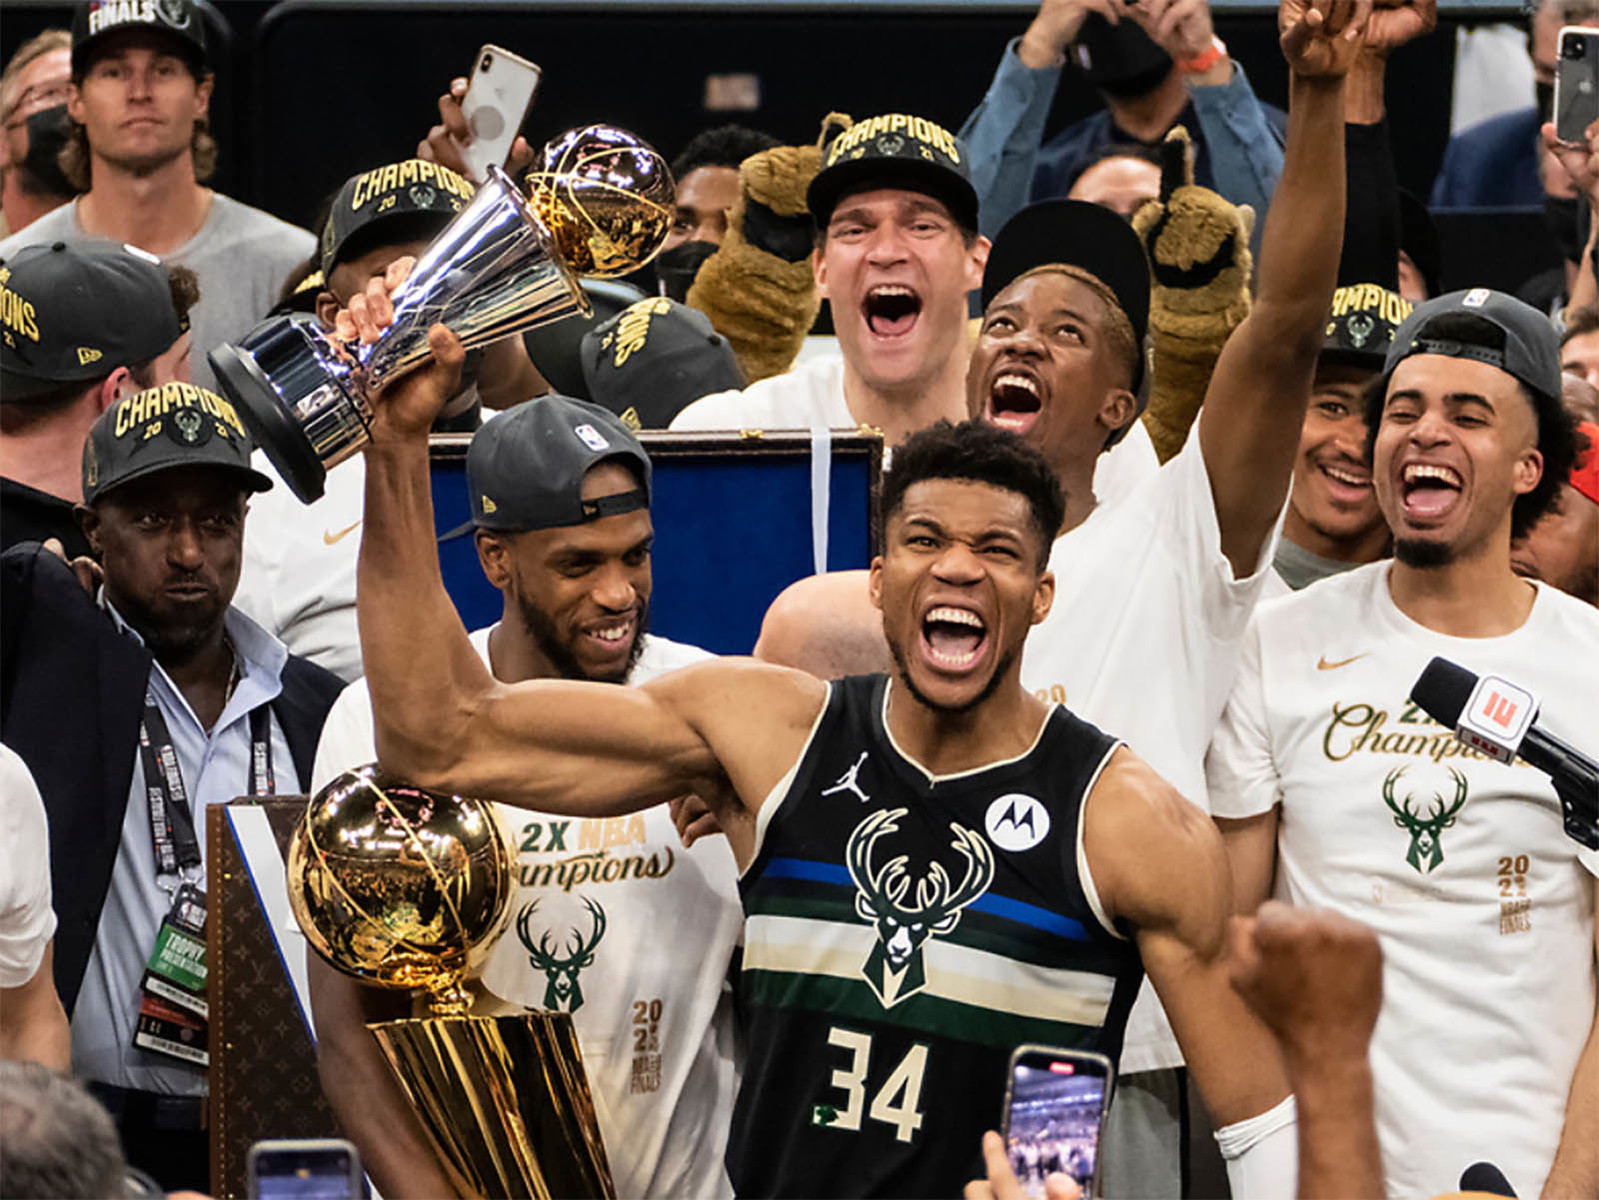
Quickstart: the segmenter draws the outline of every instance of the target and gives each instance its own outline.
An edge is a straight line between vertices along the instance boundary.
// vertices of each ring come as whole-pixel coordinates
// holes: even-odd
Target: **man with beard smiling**
[[[671,423],[672,430],[787,429],[876,427],[890,448],[914,431],[941,419],[961,420],[965,411],[963,382],[969,357],[968,296],[981,283],[990,243],[978,233],[978,200],[970,179],[966,148],[953,134],[929,120],[904,114],[886,114],[855,123],[827,144],[822,168],[809,187],[808,204],[819,231],[812,262],[817,288],[828,301],[843,360],[820,359],[738,391],[716,393],[685,408]],[[1147,435],[1138,424],[1109,463],[1101,490],[1120,492],[1157,465]]]
[[[1521,1196],[1591,1196],[1599,1192],[1599,1047],[1594,968],[1599,857],[1564,834],[1559,803],[1547,777],[1466,748],[1407,699],[1424,667],[1435,654],[1527,689],[1540,701],[1539,724],[1580,747],[1593,731],[1593,663],[1599,659],[1599,612],[1549,586],[1516,577],[1510,544],[1549,508],[1574,459],[1573,423],[1561,407],[1558,337],[1547,318],[1510,296],[1480,288],[1424,302],[1398,329],[1383,372],[1366,391],[1367,450],[1378,502],[1395,538],[1394,560],[1356,568],[1261,608],[1250,629],[1237,682],[1209,753],[1211,796],[1233,863],[1235,905],[1247,915],[1271,894],[1296,904],[1333,909],[1375,928],[1384,950],[1384,1001],[1371,1053],[1387,1195],[1430,1195],[1449,1190],[1471,1162],[1491,1158]]]
[[[919,431],[902,446],[881,498],[885,551],[872,565],[871,589],[900,672],[827,685],[802,673],[748,661],[711,660],[627,689],[556,680],[497,683],[460,627],[437,571],[425,436],[463,358],[459,339],[440,325],[429,331],[434,364],[375,397],[358,604],[380,762],[418,784],[582,818],[641,810],[692,790],[709,803],[739,862],[746,919],[741,984],[747,1053],[727,1161],[735,1190],[744,1195],[953,1194],[978,1170],[980,1135],[1000,1108],[1008,1052],[1026,1040],[1115,1048],[1141,968],[1158,982],[1213,1109],[1231,1122],[1264,1115],[1263,1125],[1292,1137],[1281,1065],[1228,982],[1224,951],[1226,878],[1211,825],[1117,742],[1019,686],[1019,653],[1029,628],[1048,614],[1055,583],[1044,564],[1065,505],[1047,462],[1010,434],[975,423]],[[372,341],[393,316],[381,284],[339,314],[340,333]],[[1266,1175],[1238,1194],[1284,1194],[1293,1187],[1280,1159],[1264,1166]]]
[[[238,578],[247,496],[271,485],[249,465],[250,441],[228,402],[187,383],[170,383],[126,397],[95,421],[84,449],[82,526],[103,565],[104,586],[91,598],[66,564],[33,542],[12,548],[3,556],[6,601],[0,735],[30,766],[49,814],[53,892],[59,920],[55,962],[56,986],[71,1016],[73,1069],[115,1116],[131,1161],[172,1189],[209,1187],[204,1010],[184,998],[203,987],[204,824],[206,807],[245,794],[300,791],[308,784],[319,730],[339,687],[333,676],[298,658],[229,604]]]
[[[1362,391],[1381,367],[1397,325],[1413,306],[1396,293],[1375,283],[1343,286],[1334,293],[1324,349],[1318,359],[1300,439],[1287,511],[1274,562],[1276,580],[1267,581],[1266,595],[1279,595],[1387,555],[1391,537],[1377,504],[1364,451],[1366,431]]]
[[[730,1196],[723,1160],[735,1083],[729,967],[742,925],[733,857],[718,839],[684,853],[665,805],[625,818],[572,820],[506,807],[501,812],[517,847],[512,926],[484,963],[475,1014],[551,1007],[572,1013],[620,1196]],[[650,461],[617,416],[596,405],[551,394],[493,417],[474,435],[465,464],[476,542],[483,573],[504,594],[501,620],[471,634],[471,644],[498,682],[559,679],[642,685],[670,670],[712,657],[700,650],[645,633],[651,587]],[[383,1196],[435,1197],[454,1194],[363,1023],[408,1014],[410,1000],[364,987],[313,956],[309,968],[320,1077],[337,1116]],[[318,749],[313,788],[376,757],[370,692],[357,681],[335,703]]]

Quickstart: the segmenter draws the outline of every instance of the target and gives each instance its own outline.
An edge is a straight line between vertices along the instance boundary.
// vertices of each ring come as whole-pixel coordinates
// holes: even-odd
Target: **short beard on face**
[[[523,622],[537,647],[555,669],[559,677],[567,680],[619,683],[627,682],[642,652],[648,620],[648,603],[641,602],[636,611],[636,629],[627,660],[615,675],[593,676],[585,672],[569,645],[563,641],[553,621],[527,599],[518,586],[515,590],[515,600]]]
[[[223,603],[211,612],[186,621],[157,618],[143,605],[126,597],[112,597],[115,607],[126,623],[139,635],[154,658],[162,664],[182,663],[189,660],[212,640],[223,623],[227,606]]]
[[[1454,548],[1446,543],[1407,539],[1397,539],[1394,544],[1394,556],[1401,563],[1412,568],[1425,569],[1437,568],[1450,564],[1456,557]]]
[[[889,647],[899,677],[915,700],[924,707],[935,712],[949,714],[958,714],[970,711],[981,705],[992,696],[1014,662],[1017,654],[1012,652],[1001,657],[990,676],[978,694],[969,701],[954,705],[938,703],[922,693],[913,680],[901,647],[890,639]]]

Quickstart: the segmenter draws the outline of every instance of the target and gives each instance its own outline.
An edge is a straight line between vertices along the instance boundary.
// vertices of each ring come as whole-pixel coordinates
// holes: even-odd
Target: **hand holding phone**
[[[480,49],[461,107],[469,140],[456,140],[470,178],[480,182],[486,178],[488,165],[504,166],[534,97],[541,75],[541,67],[498,46],[487,44]]]
[[[1090,1200],[1098,1194],[1099,1139],[1112,1088],[1115,1069],[1108,1058],[1100,1054],[1024,1044],[1012,1054],[1002,1132],[1012,1169],[1027,1197],[1044,1200],[1046,1178],[1057,1171],[1072,1177],[1081,1188],[1084,1200]]]
[[[1599,118],[1599,29],[1580,26],[1566,26],[1559,31],[1554,98],[1554,120],[1557,138],[1562,142],[1587,144],[1587,127]]]

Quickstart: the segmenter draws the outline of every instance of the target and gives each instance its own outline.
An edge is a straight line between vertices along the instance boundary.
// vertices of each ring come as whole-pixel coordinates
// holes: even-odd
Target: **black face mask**
[[[702,264],[720,248],[716,243],[704,241],[688,241],[658,255],[653,265],[662,294],[681,303],[686,303],[687,293]]]
[[[1554,87],[1552,83],[1539,82],[1535,82],[1536,101],[1540,124],[1552,121]]]
[[[1546,226],[1558,246],[1565,261],[1579,262],[1585,239],[1579,227],[1581,203],[1577,197],[1559,197],[1544,195],[1544,217]]]
[[[59,153],[71,136],[71,123],[65,104],[33,113],[25,121],[28,148],[21,165],[25,175],[24,189],[34,194],[73,195],[76,191],[61,171],[58,161]]]

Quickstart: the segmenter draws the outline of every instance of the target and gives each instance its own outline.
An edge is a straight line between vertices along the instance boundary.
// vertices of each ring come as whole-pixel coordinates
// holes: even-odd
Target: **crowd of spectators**
[[[0,1103],[0,1195],[107,1195],[116,1187],[209,1190],[206,809],[241,796],[305,795],[373,759],[435,787],[478,785],[517,833],[515,916],[474,987],[479,1014],[552,1007],[574,1015],[620,1195],[842,1194],[1019,1195],[1000,1143],[997,1045],[1069,1036],[1118,1060],[1094,1186],[1111,1198],[1299,1194],[1436,1196],[1491,1159],[1522,1196],[1599,1196],[1599,854],[1569,837],[1549,779],[1461,744],[1409,698],[1435,654],[1528,689],[1549,732],[1599,754],[1599,120],[1570,142],[1550,124],[1561,28],[1599,25],[1597,0],[1535,0],[1524,28],[1531,90],[1450,138],[1429,206],[1541,210],[1558,270],[1528,274],[1519,295],[1468,283],[1471,263],[1445,262],[1428,204],[1399,188],[1386,113],[1413,81],[1387,77],[1390,54],[1435,32],[1437,0],[1280,0],[1287,111],[1260,101],[1199,0],[1042,0],[956,133],[914,113],[813,113],[814,144],[721,124],[670,150],[677,208],[662,252],[622,281],[584,281],[593,313],[462,353],[435,330],[435,359],[380,404],[378,450],[332,467],[321,498],[301,505],[256,445],[207,358],[275,313],[303,312],[331,337],[371,339],[403,271],[474,196],[459,79],[414,146],[350,146],[345,179],[310,232],[207,187],[218,152],[207,121],[217,59],[194,0],[90,4],[16,51],[0,76],[0,1060]],[[882,559],[797,580],[770,603],[750,665],[650,633],[653,472],[639,430],[847,432],[883,438]],[[385,1197],[457,1191],[363,1026],[412,1006],[311,961],[309,996],[323,1094]],[[449,651],[405,522],[402,451],[434,434],[466,435],[471,537],[499,617]],[[491,707],[541,679],[615,685],[562,694],[548,783],[481,765],[517,722]],[[926,804],[992,772],[1011,810],[924,820],[933,840],[872,875],[871,842],[900,830],[872,797]],[[1075,70],[1103,108],[1046,136],[1055,89]],[[990,897],[926,915],[985,860]],[[576,887],[567,873],[586,854],[638,865]],[[940,717],[922,743],[894,724],[911,700]],[[912,561],[939,606],[900,613]],[[723,745],[718,722],[755,721],[764,705],[784,718]],[[1031,1154],[1015,1172],[1036,1188],[1065,1158]],[[488,731],[440,749],[457,708]],[[951,480],[1016,502],[987,513]],[[994,869],[1043,844],[1046,866]],[[567,733],[587,713],[607,736]]]

